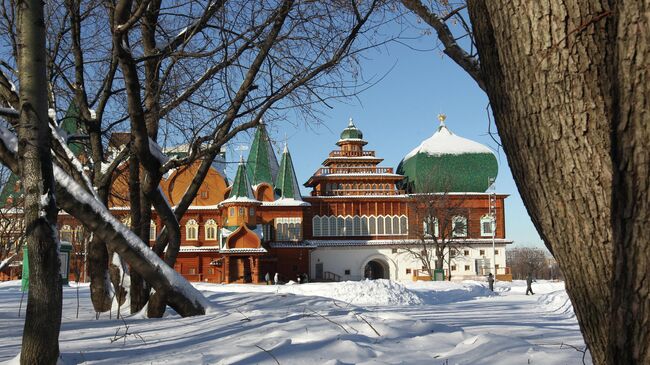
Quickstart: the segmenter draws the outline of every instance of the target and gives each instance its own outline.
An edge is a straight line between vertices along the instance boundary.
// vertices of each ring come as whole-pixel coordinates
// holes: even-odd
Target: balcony
[[[314,196],[378,196],[390,196],[401,195],[405,194],[405,190],[384,190],[374,189],[376,190],[368,189],[335,189],[333,190],[320,192],[312,191],[311,195]]]
[[[322,176],[334,174],[393,174],[393,167],[377,167],[369,166],[367,167],[324,167],[317,170],[314,176]]]
[[[330,152],[329,157],[374,157],[375,155],[375,151],[346,151],[336,150],[338,151],[334,151]]]

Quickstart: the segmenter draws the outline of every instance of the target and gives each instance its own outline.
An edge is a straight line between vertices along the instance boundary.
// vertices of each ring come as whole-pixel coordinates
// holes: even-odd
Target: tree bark
[[[54,191],[54,180],[50,150],[51,143],[48,116],[47,80],[46,69],[45,26],[43,2],[36,0],[18,1],[19,55],[20,109],[18,155],[24,191],[24,215],[30,270],[28,299],[20,362],[24,364],[56,364],[59,353],[58,339],[61,321],[62,301],[61,276],[59,272],[58,241],[56,226],[57,212]]]
[[[481,63],[481,71],[505,153],[523,200],[539,233],[558,261],[566,277],[566,285],[586,342],[596,364],[606,364],[611,298],[609,284],[612,278],[613,252],[611,224],[612,168],[609,126],[611,104],[605,55],[611,41],[605,27],[610,8],[606,1],[568,0],[553,2],[543,2],[523,0],[469,0],[468,6]]]
[[[646,0],[617,1],[614,10],[615,19],[608,30],[615,39],[615,49],[607,54],[607,64],[611,65],[610,72],[613,112],[611,117],[613,174],[612,223],[615,246],[615,266],[612,290],[609,360],[611,364],[650,364],[650,264],[650,247],[648,243],[650,232],[650,155],[648,148],[650,137],[650,6],[650,1]]]

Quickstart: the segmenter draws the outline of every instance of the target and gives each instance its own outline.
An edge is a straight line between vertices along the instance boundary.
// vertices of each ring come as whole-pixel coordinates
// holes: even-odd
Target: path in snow
[[[131,335],[111,343],[117,329],[124,333],[123,323],[113,318],[94,319],[87,286],[80,287],[81,301],[80,318],[76,320],[76,288],[64,288],[64,316],[60,342],[63,363],[121,364],[132,363],[203,364],[278,364],[283,364],[581,364],[582,354],[562,343],[577,347],[585,346],[561,283],[535,283],[536,296],[524,296],[525,283],[498,283],[496,294],[488,292],[483,283],[471,282],[456,283],[424,282],[402,284],[382,280],[377,281],[274,286],[196,284],[217,309],[213,314],[183,319],[171,314],[162,319],[142,319],[135,316],[126,319]],[[0,362],[10,360],[19,352],[23,319],[16,316],[20,299],[19,282],[0,283]],[[585,363],[592,363],[588,355]]]

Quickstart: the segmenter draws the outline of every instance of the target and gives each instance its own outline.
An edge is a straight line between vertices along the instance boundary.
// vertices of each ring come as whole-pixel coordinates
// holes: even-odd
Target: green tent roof
[[[279,170],[275,187],[275,192],[280,198],[302,200],[291,156],[286,145],[285,146],[281,159]]]
[[[260,124],[256,131],[246,165],[251,185],[257,185],[264,182],[269,184],[272,186],[276,178],[278,171],[278,163],[267,132],[264,124]]]
[[[230,191],[228,200],[234,200],[240,198],[254,199],[252,194],[251,185],[249,184],[248,177],[245,165],[242,158],[242,161],[240,162]]]
[[[85,128],[81,122],[79,115],[79,110],[75,102],[73,100],[69,106],[65,116],[61,122],[60,127],[61,130],[65,131],[68,136],[80,135],[85,134]],[[72,142],[67,144],[68,146],[75,156],[79,156],[79,154],[85,151],[85,147],[82,143],[76,142]]]

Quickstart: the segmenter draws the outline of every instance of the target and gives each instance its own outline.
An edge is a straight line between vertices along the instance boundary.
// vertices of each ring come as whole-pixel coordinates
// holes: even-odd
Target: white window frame
[[[152,220],[150,221],[149,240],[151,241],[155,241],[157,237],[157,228],[156,223]]]
[[[493,234],[493,230],[495,230],[496,226],[494,219],[488,214],[485,215],[480,218],[481,236],[484,237],[491,237]],[[484,224],[488,222],[490,229],[491,230],[486,232]]]
[[[218,234],[217,235],[218,227],[218,226],[215,220],[211,219],[208,219],[204,225],[205,235],[205,240],[213,241],[218,239],[217,238]]]
[[[457,215],[452,218],[452,237],[467,237],[468,233],[468,222],[467,217],[461,215]],[[457,233],[456,226],[457,222],[461,222],[462,221],[465,226],[464,231],[458,232]]]
[[[423,222],[423,228],[424,236],[426,237],[439,237],[439,223],[437,217],[432,217],[430,216],[425,218]],[[433,229],[431,229],[430,225],[433,225]],[[431,231],[432,233],[433,231],[433,236],[432,235]]]
[[[187,221],[185,225],[186,229],[186,240],[189,241],[197,241],[198,239],[198,234],[199,226],[196,220],[192,219],[191,219]]]

